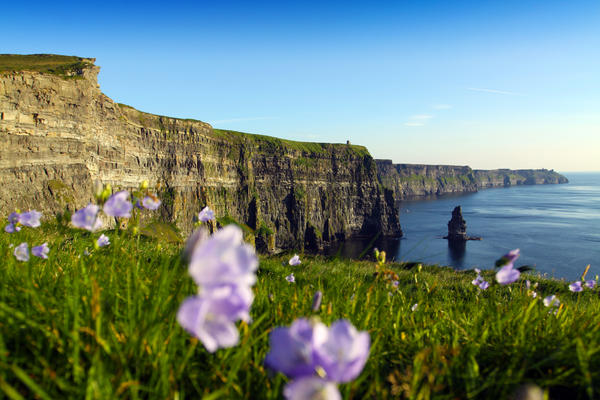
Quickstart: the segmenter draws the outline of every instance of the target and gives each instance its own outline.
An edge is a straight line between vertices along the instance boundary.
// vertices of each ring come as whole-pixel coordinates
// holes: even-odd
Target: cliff
[[[91,185],[96,179],[120,189],[135,188],[144,179],[157,188],[162,201],[161,218],[174,223],[185,232],[191,231],[193,217],[207,204],[220,216],[246,224],[263,246],[285,248],[319,247],[328,242],[353,236],[381,233],[388,236],[401,236],[401,231],[391,192],[379,186],[376,163],[363,146],[296,142],[269,137],[214,129],[207,123],[148,114],[117,103],[101,93],[97,81],[98,68],[92,59],[57,56],[0,56],[0,208],[3,217],[16,208],[57,212],[67,204],[72,209],[81,207],[91,201]]]
[[[467,166],[430,165],[412,164],[395,164],[390,160],[376,160],[379,178],[383,185],[394,192],[394,197],[397,201],[411,198],[461,192],[474,192],[484,188],[503,187],[518,185],[568,183],[567,178],[552,170],[541,169],[537,170],[511,170],[507,169],[487,170],[474,170]]]

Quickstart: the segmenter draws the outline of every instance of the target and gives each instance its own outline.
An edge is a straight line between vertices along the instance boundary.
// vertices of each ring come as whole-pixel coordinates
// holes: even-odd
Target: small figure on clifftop
[[[462,214],[461,206],[456,206],[453,211],[451,220],[448,223],[448,235],[443,238],[455,242],[464,242],[468,240],[481,240],[481,237],[468,237],[466,230],[466,222],[463,217]]]

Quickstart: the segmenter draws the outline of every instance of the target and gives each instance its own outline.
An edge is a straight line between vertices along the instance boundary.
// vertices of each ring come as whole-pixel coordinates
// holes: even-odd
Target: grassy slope
[[[0,74],[4,73],[8,73],[16,71],[28,71],[52,74],[60,76],[65,78],[70,77],[78,71],[91,64],[84,58],[73,56],[68,56],[44,54],[25,55],[5,54],[0,54]]]
[[[265,371],[262,362],[268,349],[268,331],[278,325],[289,325],[296,317],[311,316],[312,295],[317,288],[325,292],[319,316],[327,323],[346,317],[360,330],[369,330],[372,342],[370,357],[362,374],[354,382],[340,386],[345,398],[392,398],[404,395],[413,398],[505,398],[524,382],[534,382],[549,390],[551,398],[599,398],[600,392],[600,302],[596,292],[569,293],[564,283],[540,280],[537,300],[527,296],[522,282],[506,287],[493,286],[481,294],[469,283],[475,274],[436,267],[405,269],[400,265],[391,266],[400,275],[399,291],[373,277],[374,263],[306,257],[298,268],[282,264],[288,257],[262,258],[252,312],[253,324],[240,324],[241,345],[211,354],[179,327],[174,317],[182,300],[196,290],[179,258],[179,248],[142,238],[137,240],[109,233],[112,244],[87,256],[82,254],[96,236],[65,229],[59,234],[47,226],[42,231],[25,228],[18,234],[0,233],[0,329],[0,391],[10,398],[192,398],[213,394],[212,398],[279,398],[286,379]],[[16,262],[9,245],[27,241],[33,246],[47,240],[51,248],[49,260],[34,259],[27,263]],[[549,314],[539,298],[555,292],[565,305],[557,315]],[[283,278],[293,269],[298,283],[290,284]],[[410,307],[416,303],[420,304],[414,313]]]

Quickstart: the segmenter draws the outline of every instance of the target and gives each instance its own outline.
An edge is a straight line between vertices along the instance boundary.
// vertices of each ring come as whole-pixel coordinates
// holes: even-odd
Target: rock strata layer
[[[4,217],[13,210],[34,208],[49,213],[60,211],[67,205],[72,209],[82,207],[92,200],[92,182],[97,179],[119,189],[134,189],[144,179],[157,188],[163,204],[160,212],[163,219],[173,222],[187,234],[191,230],[194,216],[207,204],[218,216],[243,224],[267,249],[283,248],[321,247],[328,242],[353,236],[381,234],[388,236],[402,236],[392,192],[383,188],[378,181],[376,163],[364,147],[345,144],[325,144],[294,142],[264,136],[217,130],[202,121],[178,119],[148,114],[114,102],[100,91],[97,81],[98,67],[89,59],[84,67],[67,77],[38,72],[18,71],[0,72],[0,215]]]

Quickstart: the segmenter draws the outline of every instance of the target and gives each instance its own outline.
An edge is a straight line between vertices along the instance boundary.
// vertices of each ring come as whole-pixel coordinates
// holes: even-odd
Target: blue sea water
[[[575,280],[581,275],[587,264],[592,264],[588,277],[600,274],[600,173],[564,173],[569,180],[569,184],[521,186],[481,190],[475,193],[443,196],[425,200],[405,201],[400,204],[400,220],[404,234],[404,239],[379,241],[375,245],[387,250],[388,256],[400,261],[416,261],[433,264],[448,265],[461,269],[469,269],[476,266],[483,269],[491,269],[497,259],[511,249],[520,248],[521,256],[516,265],[533,265],[536,271],[551,277]],[[441,238],[447,233],[447,226],[453,207],[461,205],[469,236],[482,236],[482,241],[468,241],[463,248],[449,247],[448,241]],[[345,246],[344,253],[352,246],[355,253],[363,247],[356,244]]]

